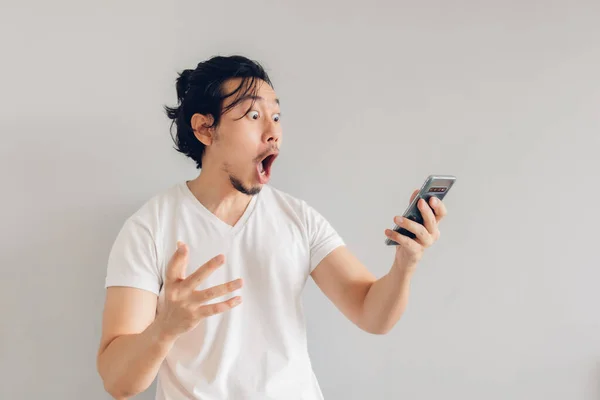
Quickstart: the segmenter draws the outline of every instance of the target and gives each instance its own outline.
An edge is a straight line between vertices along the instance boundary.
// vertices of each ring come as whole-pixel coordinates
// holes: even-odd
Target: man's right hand
[[[156,321],[162,336],[169,338],[175,338],[193,328],[203,319],[213,315],[227,311],[241,303],[241,297],[237,296],[222,302],[209,304],[205,303],[216,298],[226,295],[242,287],[242,280],[238,279],[216,286],[199,291],[195,289],[199,284],[224,263],[224,255],[219,255],[213,258],[200,267],[193,273],[187,277],[184,276],[186,267],[188,263],[188,249],[185,244],[178,242],[176,251],[169,262],[166,273],[164,286],[165,292],[165,302],[159,306]]]

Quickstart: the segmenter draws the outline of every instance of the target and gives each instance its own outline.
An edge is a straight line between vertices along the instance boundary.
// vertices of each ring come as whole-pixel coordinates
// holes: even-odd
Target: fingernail
[[[403,222],[403,218],[401,217],[397,217],[396,219],[396,223],[398,224],[402,224]]]
[[[434,197],[432,199],[432,203],[433,205],[437,205],[439,201],[438,198]]]

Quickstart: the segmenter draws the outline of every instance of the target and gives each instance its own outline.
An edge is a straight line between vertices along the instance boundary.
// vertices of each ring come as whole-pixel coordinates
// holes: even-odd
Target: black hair
[[[230,56],[216,56],[199,63],[195,69],[186,69],[179,73],[176,82],[176,88],[178,103],[175,107],[164,106],[168,118],[172,120],[171,127],[171,134],[177,151],[186,155],[195,161],[198,169],[202,168],[202,159],[205,149],[205,145],[197,139],[191,126],[191,119],[194,114],[212,115],[213,123],[210,127],[215,127],[219,124],[221,115],[237,105],[245,96],[255,96],[260,81],[264,81],[272,87],[272,83],[264,68],[257,62],[239,55]],[[223,86],[226,81],[235,78],[242,78],[239,86],[230,93],[224,93]],[[236,99],[223,110],[224,100],[237,94]],[[176,134],[173,138],[173,125],[176,125]]]

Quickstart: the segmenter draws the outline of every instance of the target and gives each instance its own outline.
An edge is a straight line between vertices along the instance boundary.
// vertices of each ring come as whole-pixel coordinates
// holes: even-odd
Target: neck
[[[244,213],[252,197],[242,193],[233,187],[227,174],[222,171],[212,171],[208,168],[201,171],[198,177],[193,180],[187,182],[189,189],[202,205],[219,218],[230,225],[234,225]]]

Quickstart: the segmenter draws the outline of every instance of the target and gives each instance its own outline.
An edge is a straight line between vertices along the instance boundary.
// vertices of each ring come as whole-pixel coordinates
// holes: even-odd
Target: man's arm
[[[104,383],[105,390],[116,399],[126,399],[146,390],[154,380],[161,364],[173,344],[174,339],[161,334],[161,330],[155,320],[157,297],[154,293],[141,289],[122,287],[111,287],[107,289],[103,319],[101,344],[98,352],[97,365],[98,371]]]
[[[146,290],[128,287],[108,287],[102,325],[102,337],[97,359],[97,367],[107,392],[117,399],[126,399],[146,390],[154,380],[162,363],[177,338],[182,334],[192,329],[203,319],[226,311],[240,304],[241,298],[237,296],[224,301],[208,304],[203,304],[242,288],[242,281],[239,279],[203,290],[194,289],[205,279],[224,263],[224,256],[218,255],[207,262],[187,277],[184,276],[188,260],[188,248],[184,243],[178,243],[178,248],[167,266],[164,288],[165,298],[164,305],[157,310],[158,298],[156,294]]]
[[[384,334],[390,331],[400,318],[405,310],[408,301],[411,279],[425,249],[432,245],[439,237],[438,223],[446,214],[446,209],[442,202],[432,198],[430,206],[422,199],[418,203],[424,221],[423,225],[407,219],[395,218],[396,224],[414,233],[417,237],[413,239],[388,229],[385,234],[400,245],[396,247],[396,253],[392,266],[387,274],[377,280],[362,263],[345,246],[340,246],[327,255],[311,273],[316,284],[341,312],[360,328],[370,333]],[[417,190],[412,196],[416,196]]]
[[[409,286],[412,273],[405,273],[397,268],[391,268],[389,272],[380,279],[376,279],[372,274],[345,246],[340,246],[325,257],[312,273],[312,277],[317,285],[323,292],[346,317],[364,331],[375,334],[386,334],[400,318],[405,309],[408,300]]]

